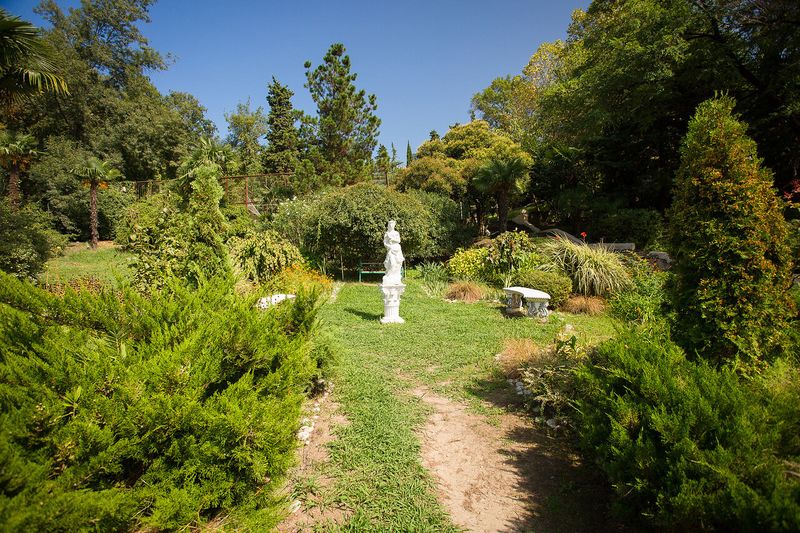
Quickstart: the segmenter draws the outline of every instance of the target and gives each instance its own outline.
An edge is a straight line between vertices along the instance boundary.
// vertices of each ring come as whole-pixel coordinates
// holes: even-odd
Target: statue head
[[[394,231],[396,223],[396,221],[394,220],[389,220],[388,223],[388,230],[390,231]]]

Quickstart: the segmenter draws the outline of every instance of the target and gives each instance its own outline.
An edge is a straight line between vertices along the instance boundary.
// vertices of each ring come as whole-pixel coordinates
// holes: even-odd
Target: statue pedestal
[[[406,322],[399,316],[399,309],[401,296],[405,289],[405,285],[401,283],[385,283],[379,286],[383,296],[384,306],[384,315],[380,320],[381,324],[396,323],[402,323]]]

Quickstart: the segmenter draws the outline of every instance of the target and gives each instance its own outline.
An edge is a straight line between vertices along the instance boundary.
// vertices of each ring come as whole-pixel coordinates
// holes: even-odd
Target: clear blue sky
[[[285,1],[197,0],[193,1],[161,0],[151,10],[152,22],[142,28],[151,45],[162,53],[171,53],[175,60],[168,70],[150,75],[155,85],[164,93],[172,90],[192,93],[200,100],[224,136],[227,129],[224,114],[233,110],[238,102],[247,100],[266,109],[266,86],[273,75],[295,92],[293,104],[311,114],[316,110],[306,90],[303,63],[309,59],[316,67],[332,42],[344,42],[352,61],[353,71],[358,73],[357,86],[377,95],[378,114],[382,121],[380,142],[388,146],[394,141],[400,160],[404,161],[407,140],[415,150],[433,128],[443,134],[452,123],[468,121],[470,98],[497,77],[520,72],[540,43],[564,37],[573,9],[588,7],[589,0],[441,0],[395,2],[365,1]],[[6,10],[40,26],[44,23],[32,10],[39,0],[5,0]],[[64,9],[78,1],[56,0]]]

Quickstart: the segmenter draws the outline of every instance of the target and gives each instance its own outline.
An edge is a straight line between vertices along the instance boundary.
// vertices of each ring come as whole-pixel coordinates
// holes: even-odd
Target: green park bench
[[[365,275],[377,274],[384,275],[386,273],[384,264],[381,262],[361,262],[360,260],[358,268],[358,281],[362,283],[362,276]],[[401,270],[401,276],[405,278],[405,267],[403,266]]]

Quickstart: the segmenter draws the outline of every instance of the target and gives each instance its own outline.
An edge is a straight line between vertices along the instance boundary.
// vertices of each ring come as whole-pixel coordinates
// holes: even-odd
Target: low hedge
[[[547,293],[551,296],[550,305],[556,308],[563,304],[569,297],[572,292],[572,280],[567,276],[561,273],[536,270],[521,269],[514,272],[512,277],[514,285],[531,288],[543,291]]]

